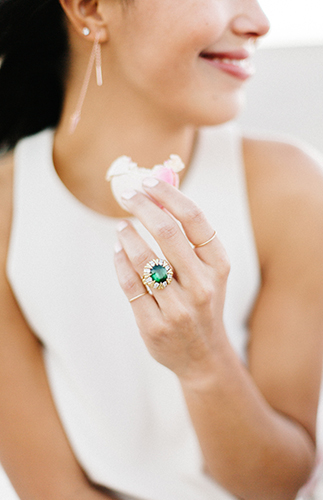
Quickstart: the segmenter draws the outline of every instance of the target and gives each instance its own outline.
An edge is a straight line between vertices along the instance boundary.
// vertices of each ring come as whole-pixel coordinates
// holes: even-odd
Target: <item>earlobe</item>
[[[59,0],[64,11],[71,24],[79,35],[83,37],[84,36],[92,38],[88,35],[93,34],[93,38],[100,32],[100,43],[107,41],[107,25],[106,21],[101,14],[99,8],[99,0]]]

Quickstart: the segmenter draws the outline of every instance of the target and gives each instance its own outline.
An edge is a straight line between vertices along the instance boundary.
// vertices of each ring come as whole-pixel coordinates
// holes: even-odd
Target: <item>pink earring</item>
[[[96,71],[96,79],[98,87],[103,85],[102,71],[101,58],[101,46],[99,41],[100,35],[96,34],[94,42],[85,76],[75,111],[71,117],[70,124],[70,133],[72,134],[75,130],[80,120],[81,116],[81,112],[82,108],[89,84],[90,79],[94,63],[95,61]],[[85,34],[86,37],[89,33]]]

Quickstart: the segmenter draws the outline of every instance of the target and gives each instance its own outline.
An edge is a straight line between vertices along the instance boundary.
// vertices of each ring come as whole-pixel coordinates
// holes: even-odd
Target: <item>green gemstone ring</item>
[[[166,260],[162,259],[155,259],[150,261],[145,265],[142,278],[142,281],[145,286],[156,289],[163,289],[170,284],[173,278],[173,270],[171,265]]]

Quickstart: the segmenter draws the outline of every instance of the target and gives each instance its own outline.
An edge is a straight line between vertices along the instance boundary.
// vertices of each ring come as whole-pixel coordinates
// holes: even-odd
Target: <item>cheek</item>
[[[221,83],[205,67],[205,62],[199,58],[200,52],[221,42],[226,31],[226,13],[223,9],[223,2],[215,0],[185,0],[185,9],[182,0],[161,0],[149,0],[146,11],[142,12],[139,8],[118,26],[117,37],[112,37],[115,41],[114,45],[115,65],[119,82],[123,81],[129,88],[144,99],[173,113],[175,109],[178,117],[184,117],[191,112],[202,113],[201,124],[207,114],[213,116],[220,113],[221,101],[227,102],[227,98],[222,99],[226,93],[226,89],[221,87]],[[142,2],[138,0],[138,7]]]
[[[221,12],[219,0],[176,0],[161,0],[145,0],[138,0],[138,8],[134,9],[126,19],[119,41],[122,50],[120,54],[123,59],[123,71],[127,72],[128,76],[135,75],[139,80],[146,79],[160,85],[174,79],[181,80],[190,76],[190,72],[195,69],[198,59],[199,53],[220,39],[223,33],[223,13]]]
[[[199,58],[199,54],[201,50],[196,36],[195,40],[181,39],[174,37],[147,39],[142,43],[132,45],[127,52],[127,59],[124,63],[124,71],[129,79],[140,87],[149,87],[158,89],[167,87],[171,91],[186,87],[196,71]]]
[[[130,44],[124,53],[120,55],[119,64],[121,63],[121,70],[127,81],[139,90],[149,92],[167,87],[174,88],[179,84],[183,85],[185,77],[187,78],[193,65],[193,54],[188,55],[179,44],[158,43],[147,39],[142,43],[136,43]]]

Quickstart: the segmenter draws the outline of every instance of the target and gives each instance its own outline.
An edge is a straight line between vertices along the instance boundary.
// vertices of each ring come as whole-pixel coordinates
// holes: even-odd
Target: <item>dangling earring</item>
[[[95,60],[96,70],[96,80],[98,86],[102,86],[103,82],[102,76],[101,53],[101,46],[99,40],[101,34],[96,34],[94,42],[85,76],[75,111],[71,117],[70,124],[70,133],[72,134],[75,130],[80,120],[81,116],[81,112],[84,101],[87,91],[93,67]],[[89,28],[84,28],[83,32],[86,37],[90,32]]]
[[[99,42],[95,44],[94,45],[95,54],[96,74],[96,81],[98,86],[103,86],[102,69],[101,49],[101,46]]]

